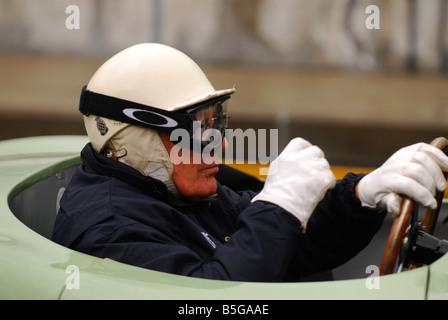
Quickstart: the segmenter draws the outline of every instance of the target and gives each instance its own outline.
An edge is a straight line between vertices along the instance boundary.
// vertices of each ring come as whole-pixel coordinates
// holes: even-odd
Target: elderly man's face
[[[211,164],[204,163],[204,160],[201,156],[201,162],[197,164],[198,161],[193,161],[194,151],[190,151],[190,159],[189,163],[185,163],[173,164],[173,174],[172,179],[181,194],[194,201],[198,201],[203,198],[208,197],[216,193],[217,187],[217,183],[214,176],[219,172],[218,166],[218,159],[216,158],[206,160],[206,162]],[[167,151],[170,155],[173,147],[177,147],[170,139],[170,133],[160,132],[160,135]],[[227,145],[224,139],[223,148]],[[212,153],[210,157],[215,157]]]

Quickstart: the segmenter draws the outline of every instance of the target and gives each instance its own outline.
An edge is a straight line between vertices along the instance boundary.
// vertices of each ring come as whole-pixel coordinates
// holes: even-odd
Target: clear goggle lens
[[[212,104],[188,111],[189,116],[193,123],[190,135],[193,139],[200,141],[202,145],[206,145],[212,143],[218,146],[221,144],[228,124],[228,115],[227,110],[228,100],[224,101],[219,101]]]

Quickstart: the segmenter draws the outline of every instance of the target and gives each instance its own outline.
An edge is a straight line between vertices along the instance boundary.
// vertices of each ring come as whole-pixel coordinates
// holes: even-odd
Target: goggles
[[[174,130],[181,129],[174,134],[170,135],[178,138],[171,141],[178,143],[183,147],[193,149],[195,145],[200,145],[202,149],[207,146],[213,148],[217,148],[221,146],[227,127],[228,122],[227,105],[230,94],[222,96],[176,111],[169,111],[109,96],[89,91],[85,86],[82,91],[79,109],[82,114],[86,116],[93,115],[139,126],[173,133]]]
[[[226,97],[221,97],[203,103],[190,108],[186,109],[185,113],[192,122],[192,126],[189,130],[189,135],[193,143],[199,141],[203,147],[209,145],[214,148],[221,146],[227,127],[229,118],[227,113],[228,103],[228,96]]]

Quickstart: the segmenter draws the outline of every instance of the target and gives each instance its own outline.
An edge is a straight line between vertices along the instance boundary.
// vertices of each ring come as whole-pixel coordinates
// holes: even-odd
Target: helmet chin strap
[[[144,175],[158,180],[164,183],[172,195],[176,198],[180,198],[181,195],[172,179],[173,171],[173,165],[169,155],[161,139],[159,134],[156,130],[135,126],[129,126],[112,137],[106,144],[103,154],[109,157],[132,167],[136,169]]]

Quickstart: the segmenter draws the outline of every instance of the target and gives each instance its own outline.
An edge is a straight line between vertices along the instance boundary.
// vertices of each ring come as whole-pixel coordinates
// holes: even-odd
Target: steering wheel
[[[417,209],[418,205],[412,200],[407,197],[404,197],[402,203],[399,216],[395,219],[390,232],[380,267],[380,275],[391,274],[394,270],[398,258],[401,257],[399,272],[403,267],[404,261],[403,257],[407,256],[412,246],[408,243],[418,230],[422,230],[427,234],[433,235],[444,194],[443,192],[439,192],[436,194],[437,208],[433,210],[428,208],[426,211],[424,219],[421,225],[417,220]],[[440,137],[432,141],[431,144],[448,154],[448,139]],[[420,265],[411,265],[410,269]],[[446,179],[448,173],[444,173]],[[399,252],[404,248],[404,252]]]

